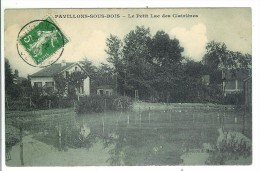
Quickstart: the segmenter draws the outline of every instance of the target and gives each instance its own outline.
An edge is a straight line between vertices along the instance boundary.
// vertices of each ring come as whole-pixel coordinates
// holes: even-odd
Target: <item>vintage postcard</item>
[[[252,165],[252,130],[252,8],[169,8],[81,9],[5,9],[4,14],[4,45],[5,87],[4,110],[5,124],[5,157],[3,161],[7,167],[28,166],[180,166]]]

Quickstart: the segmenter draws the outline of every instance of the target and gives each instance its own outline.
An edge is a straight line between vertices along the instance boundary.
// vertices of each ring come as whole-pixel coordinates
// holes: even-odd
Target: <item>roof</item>
[[[247,78],[251,76],[251,71],[249,70],[239,69],[241,70],[237,70],[233,72],[231,71],[226,71],[225,74],[226,72],[225,78],[229,80],[237,79],[238,80],[242,81]]]
[[[31,77],[51,77],[56,75],[57,74],[58,74],[64,70],[65,70],[69,68],[75,64],[77,63],[66,63],[66,66],[62,66],[61,63],[54,63],[56,64],[52,64],[52,65],[45,68],[31,75]]]

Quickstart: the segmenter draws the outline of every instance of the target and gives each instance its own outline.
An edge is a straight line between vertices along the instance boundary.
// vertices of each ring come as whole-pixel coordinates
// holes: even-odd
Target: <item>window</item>
[[[34,82],[34,86],[39,88],[42,87],[42,82]]]
[[[53,93],[54,89],[54,82],[45,82],[45,85],[46,93],[50,94]]]
[[[236,80],[231,80],[226,82],[226,88],[225,86],[226,90],[229,89],[236,89]]]
[[[65,75],[66,73],[65,77],[68,78],[69,78],[69,71],[66,71]]]
[[[45,82],[46,87],[54,87],[54,82]]]

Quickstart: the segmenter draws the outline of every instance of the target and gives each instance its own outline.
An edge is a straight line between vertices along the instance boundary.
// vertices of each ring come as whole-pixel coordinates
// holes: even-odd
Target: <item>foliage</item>
[[[57,95],[58,97],[62,97],[64,94],[66,90],[67,81],[66,80],[62,74],[59,74],[54,76],[55,86],[57,90]]]
[[[9,110],[18,111],[27,111],[32,109],[30,105],[30,103],[29,99],[17,99],[15,100],[8,100],[8,105],[7,109]]]
[[[80,89],[80,86],[82,86],[84,81],[85,78],[86,80],[87,76],[85,73],[79,71],[75,71],[71,73],[70,73],[67,79],[68,80],[68,84],[70,84],[70,85],[78,90]]]
[[[249,143],[244,140],[245,139],[239,138],[239,136],[235,134],[233,134],[229,139],[226,137],[218,144],[218,148],[214,148],[216,149],[211,153],[209,158],[207,159],[206,164],[215,165],[221,165],[225,164],[225,161],[230,160],[236,160],[240,157],[249,157],[251,154],[252,153],[251,144],[247,144]]]
[[[31,93],[32,89],[31,85],[30,80],[25,78],[19,77],[19,73],[18,70],[15,69],[14,73],[13,74],[12,69],[8,60],[8,59],[5,58],[5,83],[6,97],[8,101],[17,100],[18,100],[25,97],[29,97]]]
[[[97,88],[97,87],[105,85],[108,85],[116,89],[116,74],[112,68],[107,64],[102,63],[98,66],[96,66],[90,61],[86,58],[81,62],[84,68],[89,74],[91,79],[90,84],[90,90],[91,94],[96,94]]]
[[[107,40],[107,48],[108,60],[113,66],[114,71],[116,74],[118,92],[134,98],[135,90],[138,90],[139,98],[143,100],[152,98],[166,99],[170,96],[174,96],[174,91],[173,90],[180,80],[181,76],[180,75],[181,69],[180,65],[182,59],[181,52],[183,52],[183,48],[179,46],[179,42],[176,38],[172,39],[163,31],[158,31],[152,38],[149,28],[141,27],[137,26],[135,29],[130,31],[125,37],[122,42],[116,35],[111,35]]]
[[[8,59],[5,58],[5,85],[6,93],[11,95],[12,88],[13,84],[13,80],[14,76],[13,76],[11,67]]]
[[[84,73],[79,71],[75,71],[71,73],[66,74],[66,79],[63,74],[59,74],[54,76],[55,84],[57,90],[56,95],[60,98],[66,97],[71,98],[76,98],[76,89],[79,93],[79,91],[82,85],[83,87],[84,79],[88,78],[86,77],[88,76]]]
[[[224,71],[231,71],[235,75],[236,71],[241,69],[246,70],[251,70],[252,64],[252,58],[250,54],[243,54],[240,52],[235,52],[227,49],[227,47],[225,43],[221,42],[218,42],[212,41],[207,44],[206,49],[206,53],[203,58],[203,63],[204,63],[211,78],[211,83],[216,84],[221,84],[222,82],[221,72]]]
[[[240,92],[238,93],[227,94],[224,98],[222,103],[225,104],[230,105],[234,105],[238,106],[239,105],[243,105],[244,103],[244,97],[243,93]]]
[[[110,111],[126,110],[130,107],[131,103],[131,99],[127,97],[117,96],[103,96],[93,95],[91,96],[86,96],[80,99],[79,103],[76,110],[78,114],[82,114],[97,113],[101,112]]]

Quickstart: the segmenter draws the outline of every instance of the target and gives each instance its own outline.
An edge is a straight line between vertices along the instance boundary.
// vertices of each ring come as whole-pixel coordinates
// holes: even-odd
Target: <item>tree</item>
[[[59,98],[59,99],[64,96],[64,94],[66,90],[67,85],[67,81],[63,75],[64,74],[59,74],[54,76],[55,86],[57,90],[57,94]]]
[[[88,78],[87,77],[87,75],[83,72],[77,71],[75,71],[71,73],[68,76],[67,81],[68,79],[69,91],[69,95],[73,97],[75,93],[75,89],[76,90],[79,92],[80,92],[82,85],[83,87],[84,79]]]
[[[181,64],[183,48],[179,46],[179,41],[176,39],[170,39],[169,35],[162,31],[158,31],[152,38],[151,36],[149,28],[141,27],[137,26],[134,30],[132,30],[127,34],[122,42],[118,37],[111,35],[107,40],[107,48],[108,60],[114,67],[116,75],[119,92],[129,96],[133,96],[135,90],[139,90],[139,95],[142,99],[146,99],[152,96],[158,96],[155,94],[162,94],[162,96],[169,96],[169,92],[173,92],[174,84],[177,84],[180,78]]]
[[[159,98],[163,101],[167,101],[171,100],[171,101],[175,98],[179,98],[180,94],[177,93],[177,87],[181,92],[180,86],[181,80],[183,76],[182,66],[181,62],[183,58],[181,54],[185,49],[179,45],[179,41],[175,38],[171,40],[169,35],[163,31],[158,31],[152,39],[149,44],[150,50],[150,54],[148,57],[149,62],[153,65],[155,70],[154,75],[153,87],[155,87],[155,89],[159,94]]]
[[[122,53],[123,43],[118,37],[114,35],[110,35],[110,36],[106,41],[107,49],[105,51],[108,55],[107,61],[112,64],[113,64],[115,70],[118,72],[122,69],[123,58]]]
[[[110,36],[106,41],[107,48],[105,51],[108,55],[107,61],[112,64],[113,68],[113,74],[115,81],[115,88],[117,93],[119,93],[123,94],[124,90],[123,83],[124,85],[125,71],[125,67],[126,65],[123,60],[123,42],[118,37],[114,35],[110,35]]]
[[[207,69],[210,74],[211,80],[210,80],[212,84],[221,84],[222,82],[222,71],[226,71],[228,70],[232,72],[235,76],[237,70],[241,69],[246,70],[251,70],[251,55],[249,54],[243,54],[240,52],[235,52],[227,49],[227,47],[224,42],[220,42],[210,41],[206,46],[206,53],[203,58],[203,62],[207,68]]]
[[[83,61],[80,62],[82,65],[85,71],[87,71],[88,74],[90,78],[94,78],[97,71],[97,67],[92,63],[94,62],[92,62],[87,58],[85,57]]]
[[[139,95],[141,98],[145,98],[149,95],[152,90],[150,83],[151,78],[152,66],[147,60],[149,55],[150,55],[149,42],[151,41],[150,34],[150,29],[148,28],[136,26],[135,30],[130,31],[126,36],[124,40],[123,53],[123,60],[125,65],[125,69],[124,73],[125,74],[120,77],[124,78],[124,94],[134,97],[134,92],[135,90],[139,90]]]
[[[19,76],[19,71],[16,69],[15,68],[14,74],[14,78],[18,78]]]
[[[5,58],[5,87],[6,93],[7,95],[12,96],[11,91],[12,93],[12,88],[14,84],[13,82],[13,78],[14,78],[10,64],[8,59]]]

